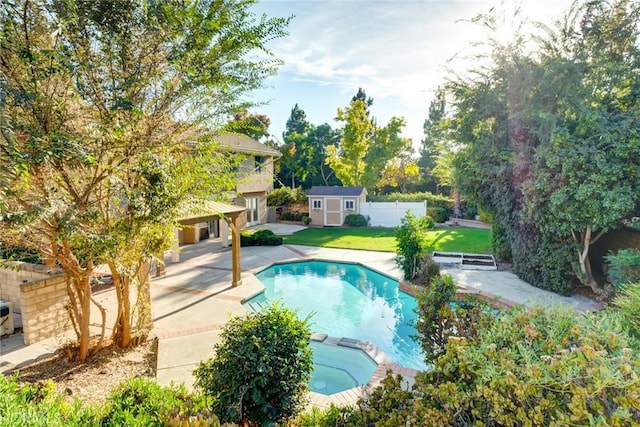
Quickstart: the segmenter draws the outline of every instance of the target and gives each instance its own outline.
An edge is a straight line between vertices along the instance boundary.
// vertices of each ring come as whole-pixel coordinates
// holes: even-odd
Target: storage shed
[[[350,214],[356,214],[360,213],[360,205],[366,202],[367,190],[361,186],[349,187],[327,186],[314,186],[306,193],[309,200],[309,213],[311,221],[311,225],[318,226],[339,226],[343,225],[345,217]]]

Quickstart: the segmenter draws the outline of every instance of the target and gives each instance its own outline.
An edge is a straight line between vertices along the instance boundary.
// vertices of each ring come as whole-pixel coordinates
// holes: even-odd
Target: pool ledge
[[[407,390],[413,386],[415,381],[415,377],[419,371],[414,369],[403,367],[394,363],[392,359],[383,351],[379,349],[376,345],[370,342],[346,338],[329,337],[325,334],[313,333],[311,339],[326,344],[335,346],[352,348],[360,350],[377,363],[377,367],[367,384],[337,393],[329,395],[322,394],[314,392],[309,392],[309,404],[316,407],[327,408],[332,404],[339,405],[353,405],[370,390],[379,386],[386,375],[387,371],[391,370],[394,375],[400,374],[403,378],[403,382]]]

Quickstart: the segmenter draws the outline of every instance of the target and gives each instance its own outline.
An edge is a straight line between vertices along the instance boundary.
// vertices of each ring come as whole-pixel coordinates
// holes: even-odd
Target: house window
[[[352,200],[346,200],[345,203],[345,210],[349,211],[353,211],[354,209],[354,201]]]
[[[313,209],[316,210],[321,210],[322,208],[322,200],[313,200],[312,205],[313,203]]]
[[[260,156],[255,156],[254,161],[254,171],[258,173],[266,172],[265,171],[265,169],[266,157]]]

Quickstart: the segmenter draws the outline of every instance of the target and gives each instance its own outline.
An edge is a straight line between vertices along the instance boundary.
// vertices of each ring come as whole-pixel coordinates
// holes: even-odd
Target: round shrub
[[[344,225],[351,226],[360,227],[369,225],[368,224],[368,218],[364,216],[361,214],[349,214],[345,217],[344,221]]]
[[[428,207],[427,210],[427,215],[428,215],[437,223],[443,223],[447,221],[447,211],[445,208],[437,207]]]
[[[310,334],[308,319],[298,319],[296,313],[275,303],[260,312],[230,320],[221,332],[221,342],[214,346],[214,358],[200,363],[194,373],[197,385],[211,400],[211,410],[220,416],[222,422],[261,425],[285,421],[295,416],[303,409],[313,366],[312,351],[309,346]]]

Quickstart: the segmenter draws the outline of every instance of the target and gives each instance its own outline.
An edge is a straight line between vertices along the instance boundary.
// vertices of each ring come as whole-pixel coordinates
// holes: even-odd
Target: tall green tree
[[[65,0],[9,0],[0,4],[0,85],[2,108],[0,112],[0,218],[3,232],[0,239],[36,250],[50,264],[62,267],[67,277],[70,317],[78,338],[77,360],[85,360],[89,353],[89,322],[92,300],[90,281],[97,264],[108,264],[115,280],[118,310],[112,336],[117,345],[128,346],[149,327],[148,263],[171,243],[171,231],[185,206],[192,207],[216,190],[227,188],[233,175],[227,156],[216,156],[205,126],[236,109],[234,105],[245,92],[258,87],[275,69],[265,42],[284,35],[288,20],[257,17],[250,10],[251,1],[227,1],[141,2],[134,0],[103,0],[92,2]],[[262,51],[264,60],[256,60],[256,51]]]
[[[424,136],[421,141],[420,156],[418,163],[422,179],[426,189],[436,194],[442,185],[437,181],[437,177],[433,175],[433,171],[436,166],[436,158],[441,151],[439,148],[441,146],[443,138],[443,121],[445,117],[446,102],[445,97],[445,90],[439,87],[434,98],[431,102],[429,107],[428,116],[423,125],[423,132]]]
[[[364,184],[365,164],[364,158],[371,144],[371,140],[370,133],[372,129],[372,124],[367,113],[367,107],[366,103],[357,99],[351,101],[348,107],[344,109],[338,109],[336,120],[344,123],[341,140],[339,146],[331,145],[327,147],[327,153],[326,162],[335,173],[336,177],[341,181],[344,186],[355,186]]]

